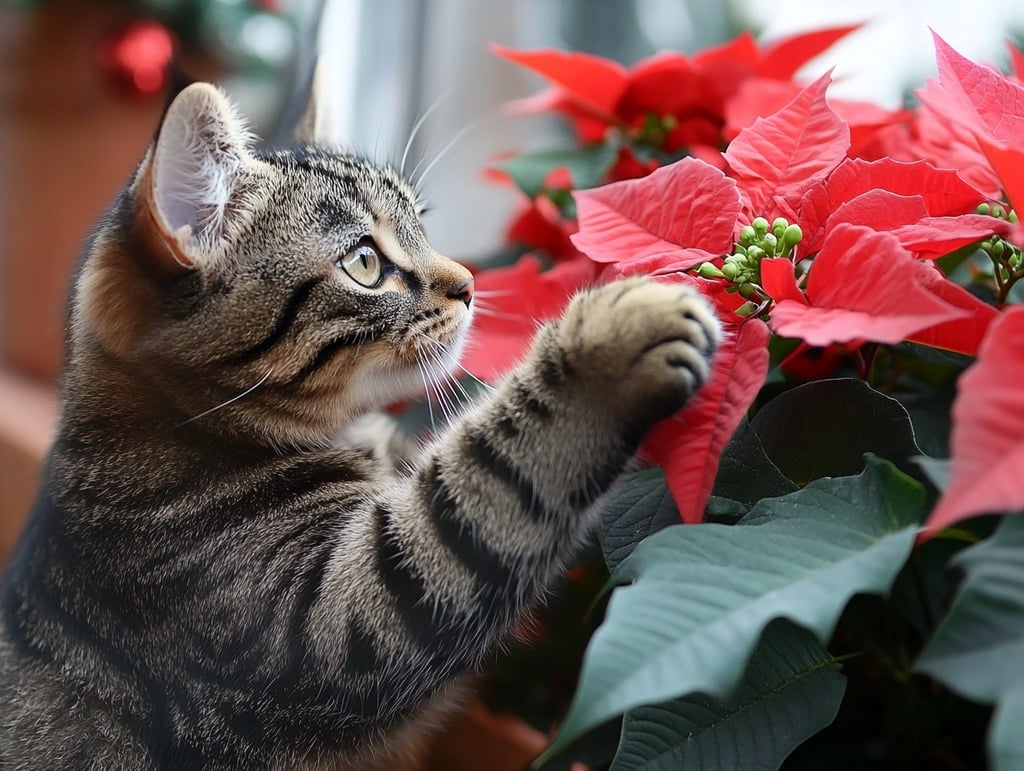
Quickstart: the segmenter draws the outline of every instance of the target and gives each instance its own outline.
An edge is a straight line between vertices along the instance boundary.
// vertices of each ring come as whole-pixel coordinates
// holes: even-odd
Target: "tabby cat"
[[[421,226],[418,193],[395,172],[310,142],[287,150],[256,150],[229,102],[210,84],[193,84],[176,96],[135,176],[100,224],[76,281],[70,314],[62,416],[37,504],[4,576],[0,617],[0,766],[5,769],[226,768],[392,768],[459,699],[464,679],[539,599],[587,531],[595,503],[624,470],[651,424],[677,410],[709,375],[708,360],[720,337],[717,321],[700,297],[682,287],[634,278],[579,293],[561,319],[541,327],[526,360],[422,448],[402,439],[380,408],[414,392],[455,363],[474,309],[472,274],[432,249]]]

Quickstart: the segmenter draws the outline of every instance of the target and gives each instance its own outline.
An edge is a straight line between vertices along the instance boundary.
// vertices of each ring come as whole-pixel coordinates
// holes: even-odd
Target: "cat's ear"
[[[249,149],[251,138],[233,107],[218,89],[208,83],[193,83],[180,92],[168,107],[155,141],[147,155],[136,181],[139,224],[162,268],[171,273],[186,271],[221,251],[232,224],[232,217],[238,217],[240,192],[247,175],[256,163]]]

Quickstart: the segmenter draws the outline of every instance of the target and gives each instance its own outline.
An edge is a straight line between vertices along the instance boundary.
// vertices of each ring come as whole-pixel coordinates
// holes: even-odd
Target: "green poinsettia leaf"
[[[927,478],[940,492],[945,490],[948,485],[951,466],[951,461],[948,459],[938,459],[925,456],[919,456],[912,459],[922,470]]]
[[[782,619],[770,623],[757,645],[738,687],[725,700],[699,694],[652,706],[639,707],[626,713],[618,752],[611,771],[656,771],[743,768],[751,771],[776,769],[795,747],[832,722],[838,712],[846,682],[834,659],[811,632]]]
[[[791,389],[773,399],[754,415],[751,425],[769,459],[791,480],[800,485],[821,477],[857,474],[864,466],[863,456],[869,452],[899,464],[922,453],[915,440],[913,427],[907,410],[897,401],[873,389],[865,382],[853,378],[816,381]]]
[[[712,494],[705,505],[704,517],[706,521],[717,521],[734,522],[749,511],[749,506],[742,502],[718,496]]]
[[[796,490],[797,486],[785,476],[766,454],[761,442],[745,417],[722,453],[713,491],[714,496],[745,504],[748,509],[761,499],[781,496]]]
[[[1018,771],[1024,767],[1024,733],[1021,729],[1024,724],[1024,683],[1018,682],[1015,687],[1003,696],[995,710],[989,730],[988,743],[988,753],[992,771]]]
[[[956,394],[955,377],[948,377],[945,381],[920,389],[913,388],[899,395],[899,401],[909,413],[914,430],[915,441],[926,455],[935,458],[949,457],[950,453],[949,441],[952,424],[951,409]],[[919,366],[914,363],[909,366]]]
[[[496,164],[495,167],[508,173],[522,192],[532,199],[544,190],[546,178],[556,169],[565,168],[571,177],[574,189],[584,189],[597,186],[618,158],[619,146],[617,142],[610,141],[589,145],[582,148],[545,150],[522,154]]]
[[[599,535],[602,551],[609,569],[614,570],[636,547],[642,540],[666,527],[680,522],[678,510],[665,483],[664,472],[660,469],[651,469],[627,475],[620,481],[605,503],[602,510],[602,524]]]
[[[906,341],[893,346],[894,355],[905,355],[926,363],[943,365],[960,370],[964,369],[974,361],[974,357],[961,353],[946,350],[927,345]]]
[[[849,598],[857,592],[886,592],[908,556],[925,501],[922,487],[885,461],[869,457],[867,469],[856,477],[822,479],[795,493],[759,503],[737,526],[705,524],[668,527],[647,539],[614,571],[613,582],[633,584],[614,591],[605,620],[592,639],[585,656],[580,682],[567,718],[547,755],[555,754],[587,730],[630,709],[696,692],[725,695],[736,685],[765,626],[775,618],[786,617],[827,639]]]
[[[1024,687],[1024,515],[1008,516],[990,538],[961,552],[950,563],[964,571],[966,578],[949,610],[918,660],[916,668],[936,678],[963,696],[982,703],[994,703],[1010,692]]]

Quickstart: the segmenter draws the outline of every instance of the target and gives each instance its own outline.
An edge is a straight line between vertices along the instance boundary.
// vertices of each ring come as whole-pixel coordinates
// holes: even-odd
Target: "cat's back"
[[[72,681],[85,677],[87,656],[74,643],[73,636],[66,636],[69,613],[54,593],[56,581],[46,573],[64,570],[60,565],[49,561],[45,542],[54,512],[46,494],[36,503],[27,528],[0,583],[0,761],[0,768],[7,770],[47,768],[55,769],[144,768],[146,759],[140,744],[90,692],[76,687]],[[32,609],[50,615],[50,622],[31,628]],[[93,684],[102,686],[104,675],[92,671]],[[52,655],[38,656],[45,644],[52,648]]]

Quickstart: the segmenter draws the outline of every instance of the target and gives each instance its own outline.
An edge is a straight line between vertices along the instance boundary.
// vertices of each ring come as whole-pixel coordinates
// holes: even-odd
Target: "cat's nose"
[[[450,290],[447,296],[452,299],[461,300],[468,308],[474,295],[474,281],[471,276],[459,286]]]

